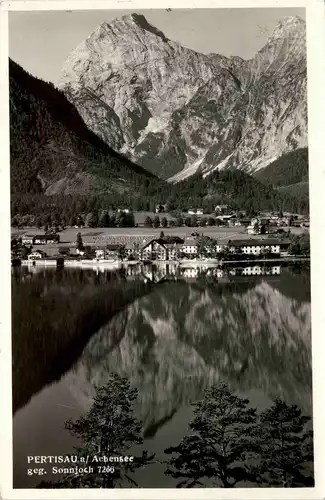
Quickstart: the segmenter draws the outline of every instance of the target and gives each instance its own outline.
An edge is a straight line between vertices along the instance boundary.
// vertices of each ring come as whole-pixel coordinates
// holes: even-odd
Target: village
[[[42,232],[30,232],[25,230],[20,233],[13,232],[11,246],[11,256],[13,264],[28,263],[53,265],[58,263],[65,265],[83,263],[106,264],[120,262],[145,262],[210,261],[218,262],[260,260],[271,260],[308,255],[307,250],[299,247],[299,237],[305,240],[308,235],[309,220],[298,215],[288,214],[272,214],[262,213],[250,219],[243,214],[239,217],[225,206],[219,206],[215,208],[216,218],[221,222],[212,227],[202,226],[202,220],[198,219],[197,227],[176,227],[172,224],[165,226],[148,227],[146,219],[135,227],[127,228],[100,228],[77,226],[70,228],[55,228]],[[201,216],[200,209],[191,209],[189,213]],[[160,211],[164,209],[160,205],[156,210]]]

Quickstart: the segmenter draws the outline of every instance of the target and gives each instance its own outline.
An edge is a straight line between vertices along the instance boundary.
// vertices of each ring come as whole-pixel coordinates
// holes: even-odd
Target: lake
[[[222,380],[240,396],[246,397],[261,412],[277,398],[300,407],[305,415],[312,416],[311,312],[309,268],[305,265],[265,267],[261,266],[220,268],[194,265],[188,267],[166,266],[130,266],[116,273],[101,269],[70,269],[14,268],[12,275],[13,344],[14,488],[34,488],[43,477],[27,475],[27,455],[61,455],[72,452],[76,440],[65,430],[64,422],[69,419],[76,419],[91,407],[96,386],[105,384],[113,372],[125,377],[139,391],[134,413],[142,422],[145,448],[162,460],[167,459],[164,450],[179,443],[185,434],[193,414],[192,403],[201,399],[205,389]],[[137,472],[135,476],[140,487],[175,487],[176,480],[164,474],[165,466],[159,462]],[[48,474],[46,480],[56,480]]]

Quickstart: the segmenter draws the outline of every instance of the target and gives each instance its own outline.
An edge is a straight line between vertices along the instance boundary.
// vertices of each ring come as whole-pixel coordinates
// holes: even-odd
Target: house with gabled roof
[[[151,240],[146,244],[145,244],[141,251],[141,260],[167,260],[168,256],[168,251],[165,240],[160,238]]]

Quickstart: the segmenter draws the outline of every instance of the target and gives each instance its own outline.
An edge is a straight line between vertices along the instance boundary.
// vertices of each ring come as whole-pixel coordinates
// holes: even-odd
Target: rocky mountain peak
[[[297,32],[304,36],[306,25],[305,21],[298,16],[287,16],[280,20],[277,24],[271,36],[274,37],[282,37],[287,36],[291,32]]]
[[[132,14],[128,16],[123,16],[122,20],[126,22],[127,23],[130,18],[138,27],[139,28],[149,33],[153,34],[161,39],[165,42],[168,42],[168,40],[164,34],[164,33],[148,22],[144,15],[135,13]]]
[[[290,64],[299,64],[301,63],[306,64],[306,22],[297,16],[291,16],[280,20],[271,34],[266,44],[259,52],[256,57],[263,56],[269,63],[268,54],[273,60],[277,59],[278,67],[282,63],[286,62]]]
[[[99,33],[106,34],[106,36],[111,36],[118,33],[125,32],[128,37],[133,35],[137,30],[137,32],[141,31],[143,36],[150,33],[154,35],[159,38],[165,42],[169,41],[162,32],[148,22],[144,15],[135,13],[125,15],[120,18],[116,18],[109,22],[109,23],[105,21],[100,24],[98,28],[96,28],[89,38],[91,38]]]
[[[306,22],[297,16],[290,16],[292,17],[287,17],[279,21],[272,34],[271,35],[268,43],[271,43],[277,41],[281,43],[288,41],[292,44],[298,44],[302,51],[302,55],[304,55],[306,51],[305,49],[306,37]]]
[[[283,154],[307,145],[306,67],[305,22],[298,17],[287,17],[279,22],[265,46],[249,62],[235,56],[230,58],[216,54],[200,54],[166,38],[160,30],[150,24],[143,15],[133,13],[101,25],[71,53],[63,68],[60,87],[79,112],[89,128],[113,148],[162,178],[177,181],[192,174],[199,169],[207,174],[217,168],[235,167],[250,172],[263,168]]]

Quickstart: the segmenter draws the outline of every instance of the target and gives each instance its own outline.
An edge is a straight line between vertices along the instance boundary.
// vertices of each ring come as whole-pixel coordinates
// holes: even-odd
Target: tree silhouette
[[[160,220],[159,216],[155,216],[153,220],[153,227],[158,228],[160,225]]]
[[[256,481],[255,470],[252,459],[256,450],[256,410],[248,407],[249,401],[233,394],[225,384],[221,383],[206,390],[204,399],[194,404],[194,418],[189,427],[191,433],[183,438],[178,446],[166,449],[165,453],[179,455],[170,459],[165,474],[181,480],[176,487],[208,486],[204,481],[209,480],[209,486],[214,486],[227,488],[234,487],[239,481]]]
[[[86,226],[91,227],[97,227],[98,225],[98,217],[96,213],[90,212],[89,212],[86,217],[86,218],[85,222]]]
[[[217,241],[207,236],[201,236],[197,241],[197,247],[198,255],[201,257],[214,257],[215,253],[215,249],[217,242]]]
[[[137,390],[132,388],[126,378],[113,374],[110,380],[105,386],[96,388],[96,395],[88,413],[74,422],[70,420],[66,422],[66,429],[81,441],[81,445],[75,448],[77,455],[82,466],[86,461],[93,467],[93,472],[86,472],[80,475],[68,475],[55,483],[42,482],[39,487],[56,488],[82,488],[86,487],[97,488],[113,488],[118,487],[126,480],[137,487],[137,484],[130,475],[138,468],[152,463],[153,456],[149,456],[147,451],[142,451],[141,456],[135,456],[132,461],[97,463],[93,457],[114,457],[118,456],[127,457],[133,456],[130,452],[130,448],[143,443],[142,433],[142,424],[133,415],[133,404],[137,397]]]
[[[153,223],[153,222],[150,216],[147,216],[145,219],[144,225],[146,226],[144,227],[152,227]]]
[[[162,227],[166,228],[168,226],[168,222],[166,217],[163,217],[161,221],[161,223]]]
[[[98,223],[99,227],[109,227],[110,225],[110,218],[109,214],[107,210],[103,210],[100,215]]]
[[[76,247],[79,251],[83,251],[84,249],[84,247],[82,237],[80,232],[78,232],[77,235]]]
[[[303,416],[301,410],[295,405],[289,406],[283,401],[276,399],[271,407],[266,410],[261,414],[259,427],[260,437],[260,452],[261,456],[260,467],[262,480],[273,486],[290,487],[309,486],[313,486],[313,473],[311,470],[311,465],[313,461],[313,434],[312,430],[306,428],[311,417]]]

